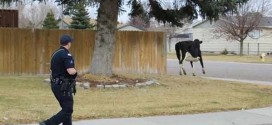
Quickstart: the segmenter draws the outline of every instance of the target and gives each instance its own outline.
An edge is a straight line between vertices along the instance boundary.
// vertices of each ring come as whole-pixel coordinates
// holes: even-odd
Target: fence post
[[[249,56],[249,42],[248,44],[248,51],[247,52]]]
[[[257,51],[258,51],[257,53],[259,56],[260,52],[259,54],[260,50],[260,43],[257,43]]]
[[[170,34],[168,41],[169,39],[168,44],[168,49],[170,49],[166,52],[171,52],[171,41],[172,43],[171,38],[172,36]],[[166,37],[167,37],[167,36],[166,35]]]

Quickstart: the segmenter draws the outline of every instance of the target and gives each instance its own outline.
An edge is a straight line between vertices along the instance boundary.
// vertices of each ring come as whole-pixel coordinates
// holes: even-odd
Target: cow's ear
[[[201,44],[203,41],[198,42]]]
[[[195,39],[194,42],[199,42],[199,40],[197,39]]]

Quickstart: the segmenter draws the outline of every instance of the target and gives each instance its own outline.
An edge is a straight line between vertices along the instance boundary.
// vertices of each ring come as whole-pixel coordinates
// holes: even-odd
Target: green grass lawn
[[[128,77],[141,77],[158,79],[156,80],[163,85],[158,86],[139,88],[115,89],[86,89],[78,88],[78,91],[75,97],[75,104],[73,116],[74,120],[100,118],[131,117],[137,117],[159,115],[164,115],[187,114],[209,112],[246,109],[251,108],[271,106],[272,104],[272,86],[257,85],[249,84],[241,84],[237,83],[203,79],[203,78],[189,76],[161,75],[125,75]],[[36,123],[49,117],[60,110],[58,103],[51,92],[49,84],[43,82],[44,77],[26,76],[0,76],[0,124],[11,124]]]
[[[260,59],[260,57],[258,56],[246,56],[230,55],[203,55],[203,60],[210,61],[219,61],[236,62],[253,63],[272,63],[272,57],[268,56],[265,57],[264,60]],[[167,56],[168,59],[177,59],[177,58],[175,54],[176,53],[168,53]]]

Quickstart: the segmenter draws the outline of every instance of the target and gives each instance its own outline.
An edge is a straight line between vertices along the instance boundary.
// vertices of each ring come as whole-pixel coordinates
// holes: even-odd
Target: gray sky
[[[123,12],[121,16],[120,14],[118,17],[118,21],[124,23],[128,22],[129,18],[128,13],[130,12],[130,8],[127,6],[123,6],[123,9],[127,10],[125,11],[127,12]],[[88,9],[90,17],[93,19],[96,19],[97,17],[97,8],[89,7]]]
[[[130,13],[131,7],[127,6],[126,4],[128,0],[125,0],[124,5],[122,6],[125,11],[126,9],[126,12],[124,12],[120,15],[118,17],[118,21],[124,23],[125,23],[129,21],[129,18],[128,13]],[[93,19],[97,18],[97,11],[96,13],[97,8],[90,7],[88,8],[90,17]],[[167,0],[167,2],[163,2],[162,5],[162,6],[166,6],[171,5],[174,0]],[[146,0],[141,0],[141,2],[144,2],[148,0]]]

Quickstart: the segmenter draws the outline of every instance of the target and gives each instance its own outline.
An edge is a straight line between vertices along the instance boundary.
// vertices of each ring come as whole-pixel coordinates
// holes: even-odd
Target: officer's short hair
[[[67,45],[68,43],[73,41],[73,38],[72,38],[68,35],[65,34],[61,36],[60,39],[60,44],[63,45]]]

